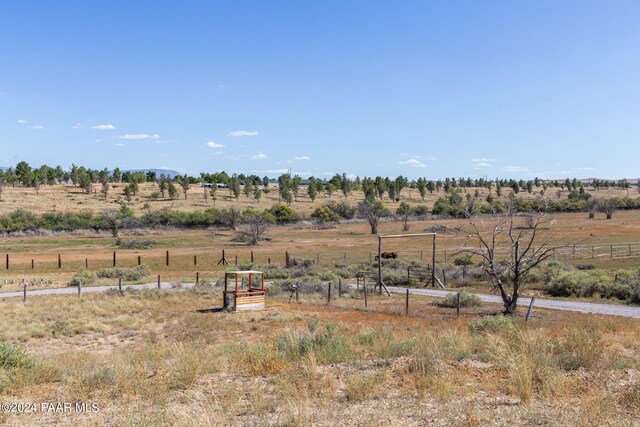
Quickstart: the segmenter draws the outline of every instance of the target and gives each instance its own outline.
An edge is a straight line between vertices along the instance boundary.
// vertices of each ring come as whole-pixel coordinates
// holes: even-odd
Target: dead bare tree
[[[273,222],[273,219],[267,214],[257,213],[250,216],[242,226],[239,231],[239,235],[251,246],[257,245],[258,242],[267,231]]]
[[[611,219],[613,214],[618,209],[618,205],[615,199],[610,198],[602,199],[598,199],[597,206],[598,204],[598,210],[606,215],[606,219]]]
[[[514,225],[514,211],[511,207],[506,214],[500,217],[496,225],[487,231],[470,216],[469,220],[472,230],[469,236],[478,242],[478,249],[469,248],[461,251],[480,258],[486,279],[494,287],[498,289],[503,302],[505,314],[514,314],[517,309],[517,304],[521,291],[526,283],[529,273],[538,265],[551,257],[557,247],[554,243],[554,236],[541,237],[539,231],[542,225],[549,223],[546,213],[537,213],[532,216],[530,227],[525,229]]]

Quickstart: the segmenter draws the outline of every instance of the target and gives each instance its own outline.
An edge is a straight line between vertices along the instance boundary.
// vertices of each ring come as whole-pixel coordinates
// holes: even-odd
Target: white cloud
[[[227,134],[227,136],[237,137],[250,136],[256,136],[258,135],[258,131],[257,131],[256,131],[236,130],[238,131],[232,131]]]
[[[312,159],[308,156],[297,156],[299,157],[294,157],[295,160],[310,160]]]
[[[44,127],[40,125],[33,125],[29,127],[32,129],[43,129]]]
[[[418,160],[413,158],[405,161],[399,161],[398,164],[403,165],[408,165],[412,167],[418,168],[422,168],[426,167],[426,165]]]
[[[215,156],[222,155],[225,153],[221,151],[217,151],[215,152],[210,153],[210,154]]]
[[[83,127],[83,125],[79,123],[77,123],[73,125],[70,127],[73,129],[82,129]]]
[[[263,160],[267,158],[267,155],[263,153],[259,153],[251,157],[251,159],[259,160]]]
[[[210,148],[224,148],[225,146],[224,144],[216,143],[212,141],[208,141],[206,145]]]
[[[483,157],[481,158],[474,158],[470,160],[474,163],[474,165],[476,170],[480,167],[490,167],[492,166],[491,162],[495,162],[497,160]]]
[[[92,126],[92,129],[103,130],[115,130],[116,128],[114,125],[110,124],[106,124],[104,125],[98,125]]]
[[[26,124],[29,122],[26,120],[20,119],[16,121],[18,122],[16,123],[21,124]]]
[[[528,168],[519,166],[506,166],[501,168],[502,171],[510,173],[525,173],[530,171]]]
[[[151,134],[144,133],[140,134],[127,134],[120,136],[119,135],[119,139],[132,140],[156,139],[159,138],[159,134]]]
[[[115,143],[114,146],[119,147],[124,147],[125,145],[126,144],[119,143]]]

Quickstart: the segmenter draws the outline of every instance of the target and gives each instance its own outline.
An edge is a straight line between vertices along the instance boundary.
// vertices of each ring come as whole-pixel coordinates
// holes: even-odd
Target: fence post
[[[592,244],[592,258],[594,258],[594,247]]]
[[[329,281],[328,286],[327,302],[328,306],[330,304],[331,296],[331,284]]]
[[[459,317],[460,313],[460,294],[458,291],[457,295],[456,306],[456,316]]]
[[[27,285],[28,284],[24,283],[23,288],[23,302],[26,303],[27,301]]]
[[[85,268],[89,269],[88,268],[88,258],[85,258]]]
[[[295,292],[296,296],[296,303],[298,303],[299,299],[299,286],[296,286]]]
[[[114,251],[113,254],[113,267],[116,267],[116,251]]]
[[[157,277],[157,288],[160,289],[161,289],[161,277],[159,274]]]
[[[236,253],[235,258],[235,264],[237,267],[238,263],[238,256]]]
[[[138,254],[137,261],[138,266],[142,265],[141,264],[141,256],[139,255]]]
[[[407,286],[411,285],[410,284],[410,266],[407,266]]]
[[[268,258],[268,264],[270,267],[271,264],[271,260],[269,256]]]
[[[196,285],[200,284],[199,283],[199,272],[196,272]]]
[[[6,254],[6,269],[9,270],[9,254]]]
[[[343,262],[346,266],[347,262],[347,256],[346,251],[343,256]]]
[[[61,264],[62,266],[61,260],[61,256],[62,255],[58,254],[58,269],[61,269]]]
[[[443,284],[446,289],[447,286],[447,282],[446,273],[445,269],[442,270],[443,278]]]
[[[198,265],[197,264],[197,255],[194,255],[194,266]]]
[[[82,282],[80,281],[78,281],[78,298],[81,298],[82,294]]]
[[[123,293],[122,288],[122,277],[119,277],[118,284],[118,288],[121,295]]]
[[[289,266],[289,255],[288,251],[285,251],[285,267],[288,268]]]
[[[166,254],[166,266],[169,266],[169,252],[167,249]]]
[[[33,270],[35,267],[34,263],[34,259],[32,259],[31,262],[31,269]]]
[[[405,309],[405,313],[408,317],[409,313],[409,289],[406,289],[406,296]]]
[[[535,299],[535,297],[532,297],[529,305],[525,319],[525,321],[529,321],[528,320],[530,316]]]
[[[254,253],[252,250],[250,253],[250,260],[252,264],[254,261]]]
[[[367,294],[367,289],[366,284],[367,283],[363,284],[364,292],[364,297],[365,309],[366,311],[368,307]]]

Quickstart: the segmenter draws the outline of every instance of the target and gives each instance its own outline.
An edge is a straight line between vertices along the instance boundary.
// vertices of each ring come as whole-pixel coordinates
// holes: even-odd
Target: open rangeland
[[[2,402],[38,403],[34,413],[2,412],[0,422],[11,425],[57,424],[62,425],[413,425],[636,425],[640,411],[640,325],[637,321],[546,311],[527,321],[482,315],[498,311],[497,305],[464,310],[459,319],[448,309],[435,307],[429,299],[416,297],[411,303],[416,316],[358,310],[361,296],[352,292],[326,306],[322,296],[302,295],[300,304],[288,303],[288,294],[268,298],[270,311],[240,314],[198,313],[195,309],[220,306],[220,288],[206,286],[187,291],[151,291],[87,296],[80,300],[68,297],[42,297],[25,303],[15,300],[1,302]],[[82,402],[100,409],[95,412],[46,413],[41,403]],[[370,296],[370,309],[384,311],[382,305],[402,306],[403,298]]]
[[[186,211],[203,210],[214,207],[219,208],[229,207],[265,209],[282,202],[276,185],[271,184],[259,200],[241,193],[237,200],[229,190],[222,188],[217,190],[215,202],[208,193],[209,189],[194,184],[185,197],[183,192],[175,199],[160,196],[158,185],[153,183],[141,183],[139,192],[127,203],[124,194],[125,183],[110,184],[110,190],[106,199],[99,193],[99,185],[94,185],[93,193],[87,194],[79,187],[69,184],[62,184],[43,186],[37,190],[33,188],[5,186],[0,203],[0,214],[5,214],[17,209],[25,209],[36,214],[51,212],[77,212],[88,209],[96,212],[118,209],[124,201],[134,212],[139,213],[166,208]],[[306,192],[306,187],[301,187],[291,206],[299,213],[309,215],[317,207],[331,201],[340,202],[345,201],[354,205],[361,201],[364,195],[362,191],[353,191],[345,197],[341,192],[323,193],[312,202]],[[402,201],[415,205],[425,205],[430,209],[438,198],[447,196],[443,190],[427,193],[425,199],[421,198],[417,189],[405,188],[398,197],[399,201],[392,201],[385,195],[383,201],[394,213]],[[637,197],[640,193],[635,189],[612,188],[606,189],[585,188],[587,192],[597,198],[618,197]],[[510,188],[503,189],[501,197],[496,196],[495,189],[490,192],[485,188],[461,188],[462,195],[478,193],[479,200],[484,200],[490,193],[496,200],[509,201]],[[549,186],[544,194],[552,199],[565,199],[570,191]],[[530,194],[521,190],[517,197],[526,199],[540,197],[541,186]]]
[[[292,258],[314,260],[331,267],[338,263],[356,264],[373,261],[377,251],[377,237],[370,234],[369,225],[362,221],[348,221],[344,223],[319,226],[309,221],[271,227],[263,241],[253,247],[234,241],[235,231],[222,228],[199,230],[151,229],[122,231],[119,241],[124,242],[143,243],[147,249],[125,249],[116,245],[118,240],[106,232],[98,233],[93,231],[0,238],[0,286],[2,290],[17,290],[24,281],[35,287],[65,286],[72,276],[84,267],[94,270],[113,266],[113,253],[116,252],[116,266],[121,267],[136,267],[139,259],[152,276],[160,274],[163,280],[193,280],[197,271],[206,276],[218,274],[228,267],[219,263],[223,248],[230,265],[249,263],[252,251],[255,264],[284,264],[286,251]],[[574,257],[571,248],[564,250],[563,261],[572,264],[589,263],[612,272],[617,269],[634,267],[640,253],[640,210],[618,211],[610,221],[603,218],[588,219],[586,213],[565,213],[549,214],[549,221],[541,230],[541,236],[553,235],[555,244],[578,245]],[[437,235],[437,264],[451,263],[460,247],[475,244],[468,234],[470,230],[468,221],[463,219],[411,220],[409,233],[436,231]],[[399,251],[399,262],[429,261],[431,257],[431,239],[425,238],[403,238],[385,242],[384,250]],[[402,222],[388,221],[381,224],[379,230],[381,234],[402,234]],[[495,216],[476,220],[489,229],[496,221]],[[113,280],[97,280],[101,284],[113,284]],[[9,270],[5,264],[5,255],[9,254]],[[169,266],[166,261],[167,250],[170,256]],[[58,254],[61,260],[59,269]]]

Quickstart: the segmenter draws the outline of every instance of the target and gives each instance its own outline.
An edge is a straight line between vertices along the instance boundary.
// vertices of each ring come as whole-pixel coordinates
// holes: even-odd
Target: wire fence
[[[229,266],[240,266],[244,264],[271,265],[287,266],[293,264],[305,262],[328,266],[376,263],[377,252],[372,251],[308,252],[273,252],[232,249],[219,252],[189,253],[182,251],[115,251],[108,257],[85,256],[76,252],[40,255],[25,253],[6,253],[0,264],[0,272],[42,273],[67,272],[75,272],[83,268],[92,269],[112,267],[133,267],[143,264],[155,271],[187,270],[193,267],[213,269],[223,269]],[[559,246],[553,249],[551,258],[559,260],[580,260],[640,257],[640,242],[624,242],[626,243],[596,244],[588,245],[582,244]],[[432,259],[432,250],[394,250],[397,254],[397,260],[430,266]],[[457,258],[468,251],[477,249],[477,247],[436,248],[436,264],[453,262]],[[494,250],[498,256],[508,256],[511,248],[499,247]],[[481,261],[472,257],[472,261]],[[421,274],[416,270],[415,275]]]

